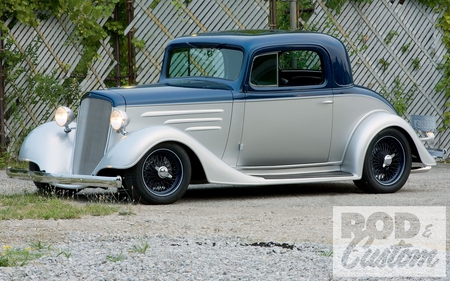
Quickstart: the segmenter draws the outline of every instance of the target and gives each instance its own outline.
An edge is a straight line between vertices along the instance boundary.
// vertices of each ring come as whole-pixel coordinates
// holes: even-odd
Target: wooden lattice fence
[[[8,70],[5,88],[5,131],[7,139],[7,149],[14,152],[18,149],[17,145],[29,131],[39,125],[52,119],[52,113],[58,103],[64,103],[76,109],[80,97],[83,92],[105,86],[103,82],[108,75],[111,69],[116,63],[110,55],[111,49],[107,40],[101,42],[101,46],[98,51],[101,57],[90,68],[86,78],[77,86],[78,91],[69,94],[76,95],[71,97],[63,97],[58,101],[50,101],[36,94],[35,90],[40,87],[47,87],[44,89],[50,91],[55,87],[50,85],[43,85],[48,81],[43,78],[39,79],[41,85],[32,85],[36,82],[28,79],[37,75],[55,79],[60,86],[68,79],[79,63],[83,53],[84,48],[80,42],[73,39],[75,26],[65,15],[59,18],[51,16],[41,22],[40,26],[32,27],[8,20],[4,23],[9,29],[6,46],[9,50],[21,55],[23,59],[19,63]],[[105,18],[100,24],[106,23]]]
[[[202,32],[236,29],[267,29],[269,13],[268,1],[262,0],[248,0],[244,1],[234,0],[210,0],[208,1],[196,0],[191,1],[190,4],[179,9],[174,9],[170,1],[160,1],[154,9],[149,8],[153,2],[152,0],[140,0],[135,2],[135,18],[127,29],[135,28],[134,38],[145,41],[145,48],[138,51],[136,55],[137,83],[142,84],[156,82],[159,77],[160,68],[164,49],[169,40],[182,35],[191,34]]]
[[[444,103],[448,100],[442,92],[436,92],[434,87],[443,78],[443,73],[438,69],[438,65],[443,62],[446,49],[442,42],[442,31],[435,26],[442,15],[413,0],[401,4],[395,0],[393,5],[388,1],[374,1],[370,4],[351,1],[346,1],[339,14],[332,10],[327,8],[325,0],[314,0],[315,4],[314,12],[308,22],[304,23],[308,28],[334,35],[343,41],[349,50],[356,83],[383,93],[395,102],[399,97],[394,94],[405,94],[399,98],[407,99],[406,95],[411,95],[404,117],[409,120],[411,115],[428,115],[435,116],[437,121],[437,127],[443,127],[443,114],[446,108]],[[437,133],[435,146],[450,148],[450,130],[445,130]]]
[[[7,139],[7,150],[16,152],[23,136],[38,125],[51,120],[55,105],[33,92],[34,85],[29,85],[30,80],[26,78],[38,74],[51,76],[59,80],[59,84],[66,83],[80,61],[84,50],[83,45],[74,38],[75,25],[65,15],[60,18],[49,16],[38,26],[32,27],[26,26],[10,19],[3,24],[9,28],[7,49],[24,55],[23,60],[8,72],[9,76],[5,88],[5,128]],[[145,42],[145,48],[136,51],[135,63],[136,67],[136,84],[152,83],[158,80],[163,50],[168,41],[177,36],[199,32],[232,29],[261,29],[268,28],[268,2],[263,0],[249,0],[244,1],[232,0],[225,1],[219,0],[212,1],[192,0],[188,6],[177,7],[170,1],[134,0],[134,19],[126,29],[126,33],[133,32],[134,37]],[[117,63],[111,41],[107,38],[101,42],[101,46],[98,50],[99,58],[90,67],[86,77],[77,86],[79,90],[69,98],[63,98],[58,102],[76,109],[79,99],[83,93],[91,90],[105,87],[105,80],[112,71]],[[103,19],[99,24],[104,25],[107,19]]]
[[[395,93],[402,92],[411,95],[405,115],[408,120],[411,115],[432,115],[437,117],[438,127],[442,126],[442,117],[447,100],[442,93],[437,93],[433,87],[443,77],[437,66],[442,62],[446,50],[442,43],[442,32],[435,26],[441,15],[413,0],[405,1],[402,6],[396,0],[393,5],[388,1],[374,1],[370,4],[358,4],[353,1],[346,1],[339,14],[327,8],[324,0],[313,0],[315,6],[313,15],[305,25],[312,29],[335,35],[346,44],[350,52],[356,83],[386,94],[393,100],[398,99]],[[28,76],[39,73],[55,76],[63,84],[70,77],[80,61],[84,48],[74,37],[75,25],[66,17],[57,18],[50,16],[37,27],[28,27],[11,20],[4,23],[9,29],[9,43],[7,47],[24,55],[26,59],[16,65],[15,69],[25,69],[16,76],[9,78],[5,88],[5,107],[6,129],[9,151],[15,151],[16,145],[29,130],[51,119],[51,113],[55,105],[27,90]],[[169,40],[181,35],[202,32],[235,29],[268,29],[269,1],[265,0],[194,0],[177,8],[171,1],[145,0],[133,0],[134,18],[126,29],[125,35],[130,32],[136,39],[144,42],[145,47],[135,51],[136,84],[153,83],[158,81],[163,50]],[[79,91],[73,94],[71,107],[75,108],[81,95],[86,91],[105,87],[105,80],[117,64],[111,42],[109,38],[101,42],[98,52],[100,57],[90,68],[85,79],[78,85]],[[450,132],[446,130],[437,134],[438,147],[450,148]],[[105,24],[107,18],[100,23]],[[66,103],[67,98],[60,103]]]

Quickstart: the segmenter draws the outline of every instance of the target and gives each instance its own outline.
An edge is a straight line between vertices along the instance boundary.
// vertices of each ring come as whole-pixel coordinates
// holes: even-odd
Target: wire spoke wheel
[[[373,138],[369,146],[365,157],[362,176],[360,180],[354,181],[358,188],[369,193],[392,193],[397,191],[403,187],[409,177],[411,166],[411,153],[408,141],[404,135],[395,129],[385,129]]]
[[[167,196],[174,192],[180,183],[183,176],[183,169],[180,158],[171,151],[166,149],[159,149],[152,152],[147,158],[144,163],[144,166],[142,170],[142,179],[146,187],[150,192],[160,196]]]
[[[386,136],[378,140],[375,145],[372,151],[370,160],[373,174],[378,182],[383,185],[389,185],[396,182],[402,174],[405,167],[405,153],[404,148],[399,140],[395,138],[390,136]]]
[[[151,150],[140,160],[136,166],[126,172],[126,181],[127,189],[131,189],[132,196],[134,201],[149,204],[169,204],[174,202],[181,198],[186,191],[190,181],[191,173],[191,166],[189,157],[185,150],[178,145],[171,143],[167,143],[156,146]]]

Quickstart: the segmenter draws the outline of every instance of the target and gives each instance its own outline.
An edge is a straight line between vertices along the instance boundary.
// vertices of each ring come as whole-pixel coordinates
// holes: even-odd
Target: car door
[[[278,52],[265,53],[255,57],[251,70],[249,90],[246,95],[243,129],[238,162],[238,166],[274,166],[318,163],[327,162],[330,149],[332,126],[333,97],[332,90],[326,87],[328,77],[324,60],[325,53],[319,49],[301,49]]]

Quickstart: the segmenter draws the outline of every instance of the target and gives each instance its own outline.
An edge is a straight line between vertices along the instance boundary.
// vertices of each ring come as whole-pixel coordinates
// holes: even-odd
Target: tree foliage
[[[24,49],[14,48],[14,41],[9,37],[8,26],[19,22],[26,25],[36,27],[44,20],[53,15],[60,18],[64,16],[69,18],[75,24],[75,32],[72,39],[76,41],[81,41],[84,47],[84,55],[79,65],[88,65],[96,55],[100,40],[105,38],[109,35],[100,23],[102,19],[109,18],[118,0],[1,0],[0,5],[0,28],[2,32],[5,48],[0,53],[0,57],[3,61],[6,69],[6,82],[10,85],[10,89],[5,97],[5,101],[9,106],[5,108],[4,119],[13,119],[21,135],[11,134],[9,140],[13,141],[12,146],[6,144],[13,153],[17,152],[24,137],[30,128],[23,121],[22,115],[24,110],[24,105],[44,104],[49,108],[40,117],[38,122],[47,122],[57,103],[72,104],[79,96],[78,82],[74,79],[61,78],[56,72],[44,74],[33,70],[38,63],[39,56],[37,52],[40,38],[34,38],[32,43]],[[22,83],[15,83],[16,79],[21,79]],[[80,75],[86,75],[85,71]]]
[[[276,6],[277,13],[276,18],[277,16],[277,29],[286,30],[290,30],[290,19],[289,15],[290,11],[290,1],[276,1],[277,8]],[[302,20],[306,22],[312,14],[313,7],[314,9],[314,4],[312,0],[297,0],[297,7],[300,12],[299,16]]]
[[[328,0],[326,3],[327,6],[332,9],[339,13],[340,13],[342,6],[349,0]],[[351,0],[351,1],[359,3],[372,3],[373,0]]]
[[[0,19],[3,21],[12,16],[20,22],[30,26],[35,26],[39,25],[41,19],[46,17],[46,12],[60,17],[64,14],[68,15],[76,27],[76,35],[85,42],[94,42],[106,37],[107,33],[98,22],[99,19],[106,18],[110,16],[118,0],[33,0],[4,0],[0,2]]]
[[[89,64],[96,55],[99,44],[99,40],[106,38],[108,34],[99,22],[103,18],[110,18],[116,4],[120,0],[2,0],[0,3],[0,16],[1,26],[4,36],[7,34],[7,28],[3,23],[9,18],[13,18],[13,20],[18,21],[29,26],[38,26],[42,20],[46,19],[50,14],[60,17],[66,14],[75,25],[75,30],[74,39],[80,40],[85,48],[84,59],[85,65]]]

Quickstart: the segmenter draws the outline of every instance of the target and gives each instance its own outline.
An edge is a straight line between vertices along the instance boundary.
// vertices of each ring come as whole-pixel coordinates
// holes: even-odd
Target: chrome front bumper
[[[122,179],[120,176],[114,177],[93,176],[85,175],[59,174],[55,174],[43,172],[18,169],[8,167],[6,171],[7,175],[11,178],[26,180],[30,180],[35,182],[46,183],[54,185],[62,184],[73,185],[81,185],[86,187],[91,186],[95,187],[114,188],[120,188],[122,185]]]

